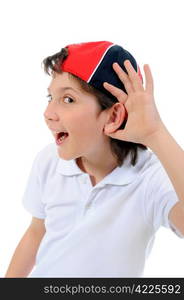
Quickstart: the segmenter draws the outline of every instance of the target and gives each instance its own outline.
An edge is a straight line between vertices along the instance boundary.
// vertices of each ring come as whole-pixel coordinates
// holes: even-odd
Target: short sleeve
[[[40,155],[40,151],[36,156],[33,162],[31,170],[29,175],[28,178],[25,190],[23,196],[22,203],[24,208],[35,217],[43,219],[45,218],[44,203],[43,205],[42,199],[41,186],[39,174],[39,167]]]
[[[145,216],[146,220],[156,233],[160,226],[165,226],[163,227],[170,228],[179,238],[184,238],[184,237],[170,222],[168,217],[169,213],[172,208],[179,200],[172,184],[169,177],[166,172],[161,163],[158,163],[157,167],[150,178],[147,182],[145,202],[144,201]]]

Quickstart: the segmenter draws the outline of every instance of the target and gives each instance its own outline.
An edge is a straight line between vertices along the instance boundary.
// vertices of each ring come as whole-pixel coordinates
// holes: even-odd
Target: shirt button
[[[91,207],[91,203],[87,203],[86,205],[86,209],[89,209]]]
[[[86,214],[89,215],[93,215],[94,213],[94,207],[93,209],[92,205],[90,205],[86,207]]]

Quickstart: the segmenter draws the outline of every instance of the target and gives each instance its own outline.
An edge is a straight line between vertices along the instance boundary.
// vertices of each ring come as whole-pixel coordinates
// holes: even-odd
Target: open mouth
[[[66,132],[59,132],[56,137],[56,141],[57,145],[61,145],[59,144],[63,143],[63,141],[67,138],[69,134]]]

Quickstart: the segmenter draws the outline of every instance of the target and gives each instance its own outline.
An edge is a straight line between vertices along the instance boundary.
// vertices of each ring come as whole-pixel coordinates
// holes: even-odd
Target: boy
[[[133,56],[121,46],[104,41],[68,45],[59,52],[43,60],[46,73],[51,69],[52,79],[48,90],[51,98],[44,114],[46,123],[55,138],[55,143],[50,144],[38,153],[34,161],[23,199],[24,206],[33,216],[32,221],[16,250],[5,277],[139,277],[143,275],[145,262],[153,245],[155,234],[160,226],[168,227],[180,237],[184,237],[184,182],[183,178],[184,160],[184,153],[163,124],[156,107],[153,94],[153,81],[149,65],[144,66],[146,83],[144,88],[141,72]]]

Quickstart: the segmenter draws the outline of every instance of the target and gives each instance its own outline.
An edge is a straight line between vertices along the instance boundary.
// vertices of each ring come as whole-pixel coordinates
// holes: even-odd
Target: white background
[[[82,42],[102,40],[108,40],[121,45],[133,54],[138,62],[144,77],[143,65],[149,63],[154,78],[155,92],[155,100],[162,119],[169,130],[183,149],[184,143],[183,129],[184,125],[184,97],[183,93],[184,79],[183,73],[184,67],[184,54],[183,31],[184,25],[182,0],[169,1],[143,0],[84,1],[40,0],[35,1],[7,0],[0,3],[0,34],[1,38],[0,55],[0,80],[1,84],[0,101],[0,173],[1,177],[0,194],[1,203],[0,208],[0,276],[3,277],[16,246],[21,237],[29,224],[31,217],[23,208],[21,202],[27,179],[35,155],[46,145],[54,141],[44,122],[43,113],[47,103],[46,95],[50,77],[44,74],[41,62],[46,56],[54,54],[67,44]],[[168,229],[162,227],[158,232],[154,247],[145,267],[144,277],[184,277],[184,242]]]

